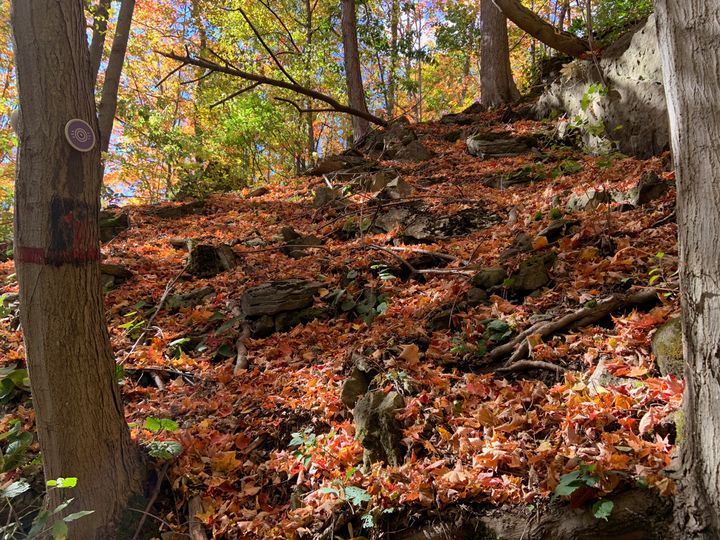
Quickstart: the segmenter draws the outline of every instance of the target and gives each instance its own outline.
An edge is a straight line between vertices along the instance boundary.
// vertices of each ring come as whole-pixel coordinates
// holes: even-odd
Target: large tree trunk
[[[363,112],[368,112],[364,92],[358,46],[355,0],[342,0],[342,18],[341,22],[343,42],[344,60],[350,107]],[[365,119],[354,115],[352,118],[353,138],[356,142],[369,132],[369,122]]]
[[[135,0],[122,0],[114,37],[106,71],[99,108],[99,122],[101,150],[105,153],[108,149],[116,111],[120,79],[125,58],[135,4]]]
[[[587,42],[567,32],[558,31],[553,25],[545,21],[532,11],[522,5],[521,0],[492,0],[506,17],[521,29],[550,47],[570,56],[578,57],[590,50]]]
[[[84,154],[73,149],[66,140],[64,130],[68,119],[77,118],[87,121],[97,133],[93,82],[83,14],[83,0],[12,0],[12,15],[20,105],[22,112],[16,182],[15,226],[15,263],[20,290],[21,316],[37,426],[46,479],[77,476],[79,482],[71,495],[76,500],[67,511],[94,510],[92,514],[72,524],[71,538],[110,539],[112,526],[130,496],[139,488],[139,461],[129,436],[115,374],[115,364],[107,333],[100,287],[98,225],[101,167],[99,146]],[[54,509],[65,495],[51,489],[46,505]]]
[[[656,0],[655,4],[671,130],[671,139],[677,177],[677,217],[679,238],[684,344],[686,362],[683,442],[680,449],[683,474],[678,502],[680,525],[687,538],[720,539],[720,330],[720,261],[716,249],[720,231],[720,110],[720,50],[717,45],[720,38],[720,3],[703,0]]]
[[[491,108],[510,102],[517,98],[519,94],[513,80],[510,66],[507,21],[502,12],[490,0],[483,0],[480,5],[481,35],[480,79],[481,91],[480,103]]]

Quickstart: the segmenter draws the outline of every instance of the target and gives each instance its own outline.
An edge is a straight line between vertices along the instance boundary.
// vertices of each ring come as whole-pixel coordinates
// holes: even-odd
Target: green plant
[[[20,395],[29,394],[30,390],[30,384],[27,369],[18,367],[16,363],[12,363],[5,366],[0,367],[0,405],[6,404],[12,401]]]
[[[137,311],[132,311],[124,315],[124,317],[130,319],[129,321],[118,326],[118,327],[123,329],[128,337],[131,339],[137,339],[142,334],[145,322],[142,318]]]
[[[554,491],[554,497],[571,496],[582,488],[596,490],[600,480],[600,476],[595,473],[596,468],[596,464],[583,464],[576,470],[561,476],[559,482]],[[615,504],[611,501],[603,499],[599,499],[593,504],[592,509],[593,514],[596,518],[606,520],[611,514]],[[621,474],[617,471],[608,471],[608,473]]]
[[[0,435],[0,441],[7,441],[7,444],[0,456],[0,472],[6,472],[11,471],[27,462],[27,451],[33,441],[33,434],[27,431],[23,431],[21,420],[12,420],[10,423],[10,429]]]
[[[144,443],[149,455],[162,461],[167,461],[175,458],[182,453],[183,447],[179,442],[171,440],[160,440],[156,438]],[[173,432],[179,429],[178,424],[174,421],[170,419],[160,419],[152,417],[147,417],[143,425],[144,429],[150,431],[158,436],[165,432]]]
[[[555,220],[559,220],[562,216],[562,212],[560,209],[556,208],[552,208],[549,213],[550,219]]]
[[[318,442],[318,438],[316,434],[308,429],[302,432],[296,432],[291,434],[291,439],[289,446],[296,449],[292,454],[306,467],[311,463],[313,451],[317,448]]]
[[[583,170],[583,166],[581,163],[571,160],[562,160],[552,171],[551,176],[556,177],[576,174],[577,173]]]
[[[394,280],[396,277],[392,272],[389,267],[385,264],[380,263],[371,265],[371,269],[376,271],[380,279],[384,281]]]
[[[677,281],[678,271],[670,273],[668,268],[669,263],[664,252],[659,252],[655,254],[656,265],[649,270],[648,276],[648,285],[653,286],[664,291],[662,294],[666,298],[672,298],[678,293],[678,285]]]
[[[22,516],[18,515],[12,505],[11,500],[30,490],[30,485],[25,479],[20,479],[0,490],[0,496],[3,500],[5,505],[10,510],[8,514],[15,517],[15,521],[11,520],[3,526],[0,526],[0,531],[3,539],[12,539],[21,538],[27,540],[45,538],[49,535],[55,540],[65,540],[69,532],[68,524],[91,514],[95,511],[89,510],[79,511],[60,517],[61,513],[71,505],[74,499],[70,498],[62,502],[53,509],[43,509],[36,516],[29,531],[25,533],[22,528]],[[51,489],[71,489],[77,486],[77,478],[69,477],[46,481],[46,486]]]

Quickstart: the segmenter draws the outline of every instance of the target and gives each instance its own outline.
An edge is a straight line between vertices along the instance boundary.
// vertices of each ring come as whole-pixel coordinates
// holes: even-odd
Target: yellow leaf
[[[535,250],[539,250],[544,248],[548,246],[549,244],[548,239],[544,236],[537,236],[532,242],[532,248]]]

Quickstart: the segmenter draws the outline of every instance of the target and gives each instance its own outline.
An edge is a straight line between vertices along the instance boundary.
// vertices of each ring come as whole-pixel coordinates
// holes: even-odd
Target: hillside
[[[113,349],[124,370],[121,383],[134,438],[144,444],[176,440],[183,452],[156,465],[161,482],[149,481],[147,511],[165,539],[188,531],[188,506],[200,510],[193,534],[219,538],[359,538],[475,537],[481,523],[514,539],[515,531],[560,531],[557,515],[601,539],[626,530],[662,534],[663,497],[673,493],[673,480],[664,472],[671,462],[683,385],[670,368],[661,372],[651,351],[652,333],[678,312],[674,173],[665,170],[666,156],[645,160],[616,155],[594,157],[558,141],[551,125],[524,119],[511,111],[470,112],[423,125],[396,124],[347,155],[320,161],[313,174],[256,190],[211,196],[202,201],[109,209],[104,217],[106,240],[103,249],[107,287],[106,304]],[[17,328],[13,261],[0,263],[6,317],[0,321],[0,352],[5,364],[23,363],[22,335]],[[34,417],[21,391],[9,402],[0,432],[7,432],[14,417],[31,431]],[[178,429],[148,429],[147,418],[174,420]],[[643,505],[645,515],[633,518],[634,505]],[[569,506],[586,511],[566,513]]]

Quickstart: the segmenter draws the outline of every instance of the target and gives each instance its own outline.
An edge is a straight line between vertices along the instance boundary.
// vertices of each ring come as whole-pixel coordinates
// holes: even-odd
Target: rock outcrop
[[[616,147],[623,153],[640,157],[649,157],[662,151],[669,143],[669,125],[663,84],[661,59],[656,34],[655,16],[651,15],[644,25],[640,25],[603,51],[602,58],[596,63],[591,60],[576,60],[564,66],[559,79],[552,83],[539,100],[535,110],[538,116],[547,117],[556,114],[566,114],[569,122],[579,127],[584,144],[592,150],[600,152]],[[591,91],[601,87],[605,88],[599,92]]]

